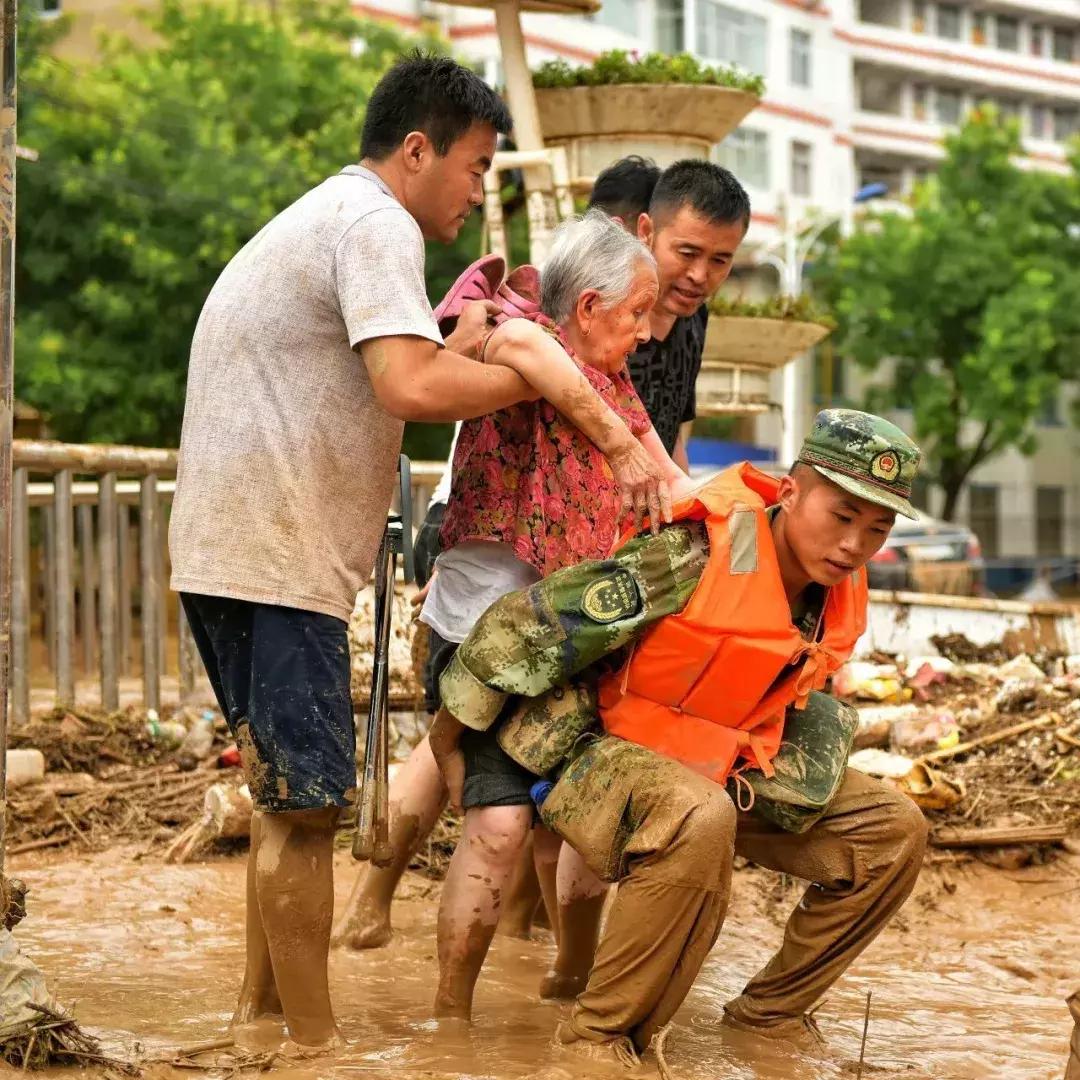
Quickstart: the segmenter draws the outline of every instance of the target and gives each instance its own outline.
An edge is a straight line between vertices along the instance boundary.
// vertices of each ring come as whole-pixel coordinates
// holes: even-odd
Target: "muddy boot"
[[[601,1042],[594,1042],[580,1038],[566,1022],[560,1022],[557,1026],[553,1042],[557,1050],[568,1058],[572,1055],[589,1062],[589,1074],[634,1078],[655,1076],[655,1070],[643,1063],[631,1039],[625,1036]]]
[[[796,1051],[802,1056],[819,1061],[840,1062],[832,1052],[811,1013],[768,1026],[752,1024],[737,1018],[726,1009],[721,1025],[725,1043],[735,1048],[750,1051],[749,1056],[754,1056],[755,1052],[772,1052],[781,1047]]]

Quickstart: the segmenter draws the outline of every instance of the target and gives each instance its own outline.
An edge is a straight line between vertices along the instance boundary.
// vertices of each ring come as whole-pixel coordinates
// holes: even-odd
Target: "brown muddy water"
[[[718,1026],[723,1005],[778,945],[784,919],[802,891],[797,883],[753,868],[736,873],[732,909],[723,934],[668,1038],[665,1057],[676,1080],[821,1080],[855,1076],[867,990],[873,992],[864,1077],[929,1080],[1061,1080],[1070,1024],[1063,998],[1080,984],[1080,858],[1064,857],[1051,865],[1008,873],[973,864],[926,870],[914,898],[835,989],[816,1015],[833,1059],[821,1062],[784,1049],[764,1051],[728,1044]],[[59,999],[75,1003],[79,1020],[121,1056],[220,1036],[230,1015],[242,972],[243,856],[176,868],[116,850],[101,855],[52,860],[25,856],[8,867],[31,885],[30,916],[16,933],[26,953],[48,973]],[[475,1023],[469,1034],[440,1032],[428,1013],[436,981],[435,932],[438,885],[410,876],[396,910],[396,938],[387,948],[362,954],[334,953],[331,962],[332,987],[339,1023],[350,1046],[338,1059],[274,1070],[273,1075],[311,1080],[358,1080],[369,1077],[492,1080],[543,1077],[565,1080],[607,1075],[549,1048],[561,1007],[536,1000],[536,986],[554,952],[550,934],[529,942],[499,938],[480,981]],[[344,854],[338,862],[338,902],[342,904],[355,871]],[[191,1072],[157,1068],[153,1076],[192,1076]]]

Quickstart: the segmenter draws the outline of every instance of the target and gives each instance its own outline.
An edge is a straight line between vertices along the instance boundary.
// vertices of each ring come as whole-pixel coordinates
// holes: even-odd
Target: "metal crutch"
[[[375,565],[375,600],[372,680],[363,772],[360,787],[357,820],[352,849],[353,857],[360,861],[370,861],[378,867],[388,866],[392,860],[389,836],[388,799],[388,714],[389,680],[388,659],[397,559],[401,554],[404,580],[407,584],[415,579],[413,551],[410,461],[403,453],[399,459],[399,512],[389,515]]]

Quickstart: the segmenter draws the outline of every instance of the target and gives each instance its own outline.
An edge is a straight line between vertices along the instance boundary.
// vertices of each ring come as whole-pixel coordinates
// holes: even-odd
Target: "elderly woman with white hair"
[[[503,594],[523,588],[562,567],[610,555],[620,533],[624,511],[612,474],[596,447],[544,398],[464,423],[454,458],[452,489],[443,524],[437,571],[420,617],[431,629],[432,668],[442,670],[483,611]],[[481,347],[484,361],[512,366],[532,385],[538,385],[536,364],[551,364],[536,354],[536,321],[563,344],[567,358],[661,465],[676,498],[689,487],[688,479],[668,457],[626,372],[627,355],[650,336],[649,314],[658,294],[656,265],[648,248],[605,215],[595,211],[559,227],[540,277],[540,315],[509,320],[494,329]],[[475,983],[495,929],[502,898],[534,822],[531,788],[537,780],[499,747],[494,731],[474,732],[442,710],[432,728],[431,743],[449,783],[451,804],[465,808],[464,828],[443,889],[438,931],[441,978],[435,1008],[440,1015],[469,1016]],[[537,835],[537,854],[552,848]]]

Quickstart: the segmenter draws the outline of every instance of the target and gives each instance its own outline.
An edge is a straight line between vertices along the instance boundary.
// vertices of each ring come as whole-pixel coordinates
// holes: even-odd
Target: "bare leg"
[[[474,807],[466,812],[464,830],[451,862],[443,889],[438,921],[438,948],[440,980],[435,1002],[436,1016],[470,1019],[475,984],[495,931],[504,890],[513,873],[531,826],[532,806]]]
[[[558,939],[558,951],[554,966],[541,982],[540,997],[546,999],[573,999],[586,987],[595,955],[599,936],[601,915],[609,886],[595,875],[575,849],[563,843],[558,863],[558,904],[560,931]]]
[[[541,887],[534,864],[533,832],[529,833],[522,849],[512,877],[505,891],[497,930],[498,934],[527,940],[531,935],[533,916],[541,896]]]
[[[267,1018],[284,1020],[282,1006],[274,978],[270,955],[258,902],[256,883],[256,864],[262,829],[262,814],[256,813],[252,816],[250,832],[250,848],[246,877],[247,888],[246,909],[246,967],[239,999],[230,1027],[234,1028]]]
[[[391,908],[394,892],[413,855],[429,834],[446,804],[446,790],[426,736],[415,748],[394,779],[389,793],[390,841],[393,851],[393,863],[383,868],[369,866],[358,874],[356,883],[333,933],[332,945],[357,950],[381,947],[391,938]]]
[[[337,1034],[329,995],[327,963],[333,906],[332,848],[338,809],[332,808],[269,814],[257,812],[252,816],[258,821],[258,846],[249,857],[255,862],[255,888],[266,943],[288,1030],[294,1042],[305,1048],[330,1043]]]
[[[534,840],[533,851],[535,868],[543,899],[543,906],[554,916],[549,916],[552,924],[551,928],[558,943],[560,933],[558,911],[557,871],[562,843],[561,838],[543,826],[539,824],[533,831]]]

